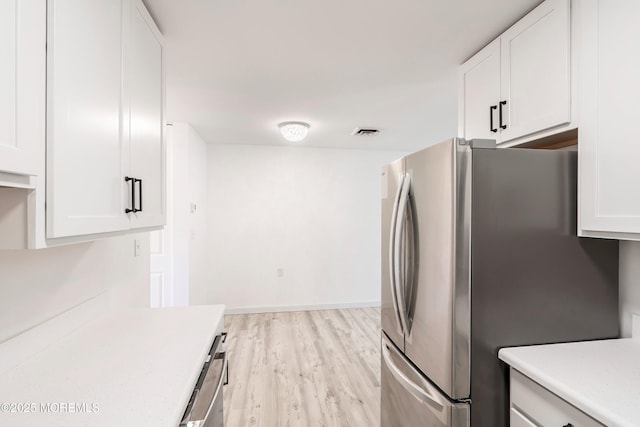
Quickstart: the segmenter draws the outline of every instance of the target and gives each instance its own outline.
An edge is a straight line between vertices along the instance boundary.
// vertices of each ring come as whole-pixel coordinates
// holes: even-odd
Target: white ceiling
[[[167,56],[167,102],[169,122],[188,122],[208,143],[288,145],[343,148],[413,150],[455,135],[457,131],[457,66],[494,38],[538,4],[538,0],[144,0],[165,36]],[[301,143],[287,143],[278,134],[277,123],[289,120],[302,120],[311,124],[310,136]],[[356,126],[377,127],[382,133],[372,137],[350,136]]]

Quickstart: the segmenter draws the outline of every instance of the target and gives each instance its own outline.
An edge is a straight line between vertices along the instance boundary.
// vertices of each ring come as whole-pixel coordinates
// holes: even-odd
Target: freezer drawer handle
[[[429,393],[406,376],[393,362],[386,343],[383,342],[382,349],[382,353],[385,363],[396,380],[415,398],[420,402],[431,407],[440,413],[444,408],[443,404],[434,399]]]

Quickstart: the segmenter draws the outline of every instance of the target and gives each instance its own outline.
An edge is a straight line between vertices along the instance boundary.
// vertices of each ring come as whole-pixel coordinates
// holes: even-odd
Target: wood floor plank
[[[225,327],[228,333],[226,346],[229,360],[229,383],[224,390],[225,426],[230,427],[253,426],[274,427],[379,427],[380,377],[380,308],[359,308],[355,309],[232,315],[225,316]]]

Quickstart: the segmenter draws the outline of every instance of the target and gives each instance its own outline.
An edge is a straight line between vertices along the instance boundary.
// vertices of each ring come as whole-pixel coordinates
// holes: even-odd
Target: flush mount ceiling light
[[[287,140],[293,142],[301,141],[307,136],[310,126],[308,123],[295,121],[289,121],[287,122],[283,122],[278,125],[281,135]]]

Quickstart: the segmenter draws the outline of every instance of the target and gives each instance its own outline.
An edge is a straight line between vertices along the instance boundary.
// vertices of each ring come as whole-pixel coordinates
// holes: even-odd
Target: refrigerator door
[[[398,289],[397,276],[394,266],[400,255],[395,252],[396,233],[398,226],[398,213],[404,174],[404,159],[400,159],[382,168],[381,215],[382,224],[381,243],[382,268],[381,273],[381,327],[395,344],[400,348],[404,349],[404,334],[403,323],[398,302]]]
[[[410,306],[411,328],[405,335],[405,355],[433,382],[453,400],[470,398],[470,278],[469,274],[471,177],[471,150],[465,141],[454,138],[413,154],[405,158],[406,173],[411,176],[410,194],[415,218],[414,237],[417,243],[415,277],[412,285]]]
[[[418,426],[443,427],[470,427],[470,403],[453,403],[416,370],[387,337],[382,333],[381,371],[382,395],[381,416],[381,427]]]

